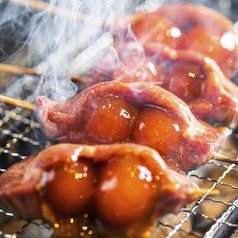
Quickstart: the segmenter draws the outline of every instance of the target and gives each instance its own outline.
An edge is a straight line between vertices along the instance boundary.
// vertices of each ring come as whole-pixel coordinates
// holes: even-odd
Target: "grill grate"
[[[208,164],[203,166],[197,170],[186,174],[201,187],[207,188],[210,190],[219,189],[221,194],[211,196],[207,194],[202,196],[196,201],[180,211],[178,215],[169,214],[158,221],[158,225],[151,238],[165,237],[182,238],[199,237],[214,238],[234,236],[237,234],[238,226],[238,168],[236,165],[217,162],[211,160]],[[36,120],[36,116],[29,111],[21,108],[8,107],[0,102],[0,173],[4,172],[8,167],[17,162],[22,160],[27,156],[37,153],[51,145],[42,131],[40,125]],[[9,238],[39,238],[37,237],[51,238],[53,233],[52,229],[46,224],[44,224],[40,221],[27,221],[17,218],[0,200],[0,237]],[[34,102],[34,96],[31,89],[36,88],[38,81],[37,77],[25,75],[19,78],[10,76],[10,81],[1,82],[0,88],[1,94],[20,99],[24,99],[29,102]],[[228,142],[224,144],[220,152],[238,159],[237,141],[238,139],[238,132],[233,132],[230,136]],[[4,78],[9,78],[9,75],[0,75]],[[213,3],[215,1],[207,1]],[[108,44],[111,44],[110,39]]]
[[[165,237],[224,237],[222,232],[226,232],[226,238],[238,227],[237,223],[238,199],[237,195],[238,189],[238,183],[237,179],[238,173],[238,167],[233,164],[222,163],[215,161],[210,161],[207,165],[203,166],[197,170],[186,174],[199,185],[210,190],[215,189],[219,189],[221,194],[211,196],[207,194],[203,196],[176,215],[170,214],[164,217],[158,222],[158,226],[153,235],[152,238]],[[23,159],[30,154],[37,153],[51,144],[41,130],[40,124],[35,119],[34,115],[26,109],[14,108],[9,108],[1,103],[0,112],[0,171],[3,172],[11,165]],[[4,204],[0,203],[0,237],[8,238],[19,237],[28,238],[40,237],[51,238],[53,230],[48,226],[38,221],[30,222],[16,218],[14,215]],[[221,148],[221,153],[237,158],[238,152],[236,148],[238,133],[235,132],[230,135],[228,142]],[[31,96],[29,96],[27,101],[31,101]],[[25,84],[26,89],[29,87]]]

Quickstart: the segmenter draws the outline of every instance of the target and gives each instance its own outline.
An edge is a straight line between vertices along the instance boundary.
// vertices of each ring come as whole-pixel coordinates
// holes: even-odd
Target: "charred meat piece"
[[[126,237],[149,237],[157,219],[167,213],[175,213],[198,197],[193,191],[198,191],[198,187],[185,176],[177,173],[167,168],[159,154],[151,148],[134,144],[100,145],[95,146],[68,144],[58,144],[42,151],[37,155],[31,156],[11,167],[0,176],[0,197],[17,215],[26,219],[43,219],[55,228],[55,237],[65,237],[70,233],[73,238],[79,237],[82,232],[103,237],[113,237],[117,238]]]
[[[190,170],[208,162],[213,155],[217,150],[226,137],[224,128],[215,128],[205,123],[200,123],[194,116],[187,105],[181,100],[173,94],[154,84],[141,83],[106,82],[108,83],[99,83],[86,89],[80,93],[72,100],[64,102],[59,102],[53,101],[43,96],[37,96],[36,101],[39,111],[39,120],[43,129],[49,137],[58,139],[62,142],[90,144],[110,144],[126,142],[135,142],[141,144],[147,145],[157,150],[175,169]]]
[[[203,53],[217,62],[221,69],[228,78],[231,78],[238,66],[238,41],[237,43],[238,33],[234,27],[232,22],[227,18],[214,10],[201,5],[197,5],[189,3],[177,3],[173,4],[168,4],[164,5],[154,12],[150,13],[144,13],[144,18],[141,16],[132,26],[132,30],[139,41],[143,44],[153,41],[166,44],[175,49],[189,49]]]

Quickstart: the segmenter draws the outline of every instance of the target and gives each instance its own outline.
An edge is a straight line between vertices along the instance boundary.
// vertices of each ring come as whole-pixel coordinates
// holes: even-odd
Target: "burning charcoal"
[[[98,235],[102,237],[139,237],[144,238],[149,236],[158,218],[167,213],[176,213],[183,207],[197,198],[200,191],[197,185],[192,182],[186,176],[177,173],[167,168],[159,154],[154,150],[147,147],[134,144],[100,145],[94,146],[67,144],[59,144],[44,150],[37,155],[33,155],[14,165],[0,176],[0,197],[13,211],[16,215],[26,219],[42,219],[50,224],[55,229],[55,237],[64,237],[70,233],[72,237],[79,237],[82,232],[86,235]]]
[[[63,142],[90,144],[110,144],[126,142],[135,142],[149,146],[157,150],[173,168],[185,171],[193,169],[208,162],[224,140],[226,139],[226,128],[215,128],[203,122],[200,123],[193,115],[186,104],[174,95],[162,88],[153,84],[143,83],[134,83],[109,82],[105,83],[100,83],[86,89],[80,93],[72,100],[64,102],[57,102],[49,99],[43,96],[37,96],[36,101],[39,111],[39,120],[43,129],[49,137],[57,139]]]

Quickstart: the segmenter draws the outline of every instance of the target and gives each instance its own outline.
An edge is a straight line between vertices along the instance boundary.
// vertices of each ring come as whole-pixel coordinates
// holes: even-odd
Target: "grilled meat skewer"
[[[49,137],[57,139],[62,142],[90,144],[110,144],[128,142],[133,142],[147,145],[157,150],[172,167],[184,171],[190,170],[208,162],[226,138],[227,134],[227,128],[220,127],[215,128],[204,122],[199,122],[190,111],[188,106],[181,100],[171,93],[156,85],[145,83],[133,83],[109,82],[107,83],[100,83],[86,89],[77,95],[74,99],[64,102],[57,102],[49,99],[43,96],[36,96],[36,102],[39,111],[38,118],[44,131]]]
[[[0,176],[0,198],[13,210],[15,214],[26,219],[42,219],[49,223],[55,229],[55,237],[65,237],[69,232],[73,238],[79,237],[85,225],[92,234],[106,237],[123,237],[130,238],[137,237],[144,238],[149,236],[158,218],[168,213],[176,213],[183,207],[197,198],[200,192],[198,186],[191,181],[185,176],[167,168],[161,156],[154,150],[148,147],[134,144],[100,145],[95,146],[67,144],[60,144],[50,147],[35,155],[30,156],[19,163],[15,164]]]
[[[173,93],[187,103],[194,115],[199,119],[204,120],[212,124],[219,123],[234,129],[237,127],[238,103],[238,88],[234,83],[227,79],[215,61],[207,57],[201,53],[188,50],[175,50],[164,44],[156,42],[149,42],[145,44],[143,49],[139,47],[137,43],[133,42],[128,42],[120,45],[117,50],[118,56],[114,58],[111,52],[100,62],[95,67],[89,74],[89,79],[86,83],[86,87],[99,82],[108,81],[135,82],[141,82],[141,81],[153,83],[158,85]],[[144,64],[143,60],[138,60],[145,53],[147,60]],[[155,72],[155,77],[150,76],[150,71]]]
[[[176,3],[172,4],[165,4],[152,13],[144,13],[144,17],[141,17],[142,13],[137,13],[141,16],[135,23],[130,25],[138,41],[144,45],[145,44],[152,41],[166,44],[175,49],[188,49],[205,54],[208,57],[214,60],[219,66],[227,78],[231,78],[238,66],[238,32],[235,28],[233,22],[221,14],[212,9],[201,5],[189,3]]]

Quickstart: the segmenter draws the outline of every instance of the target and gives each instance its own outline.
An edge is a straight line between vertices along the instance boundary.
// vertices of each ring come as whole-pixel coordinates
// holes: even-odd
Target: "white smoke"
[[[14,0],[14,2],[0,2],[1,6],[0,29],[8,34],[0,34],[3,42],[0,46],[0,52],[2,56],[1,62],[6,62],[14,59],[22,51],[26,52],[26,57],[22,58],[20,66],[31,67],[47,73],[49,77],[43,77],[39,79],[39,83],[37,87],[34,91],[35,94],[43,94],[57,100],[63,96],[67,99],[73,97],[78,91],[78,87],[68,78],[59,80],[58,75],[62,75],[71,74],[77,72],[77,65],[74,64],[74,72],[69,72],[69,66],[78,55],[89,48],[106,32],[112,29],[104,29],[103,24],[106,19],[116,19],[134,10],[143,1],[139,0],[134,1],[114,0],[51,0],[43,2],[44,8],[40,10],[35,8],[30,0]],[[83,22],[77,18],[83,13],[84,19]],[[12,45],[8,50],[7,43],[9,46],[9,39],[12,39]],[[92,53],[88,51],[89,56]]]

